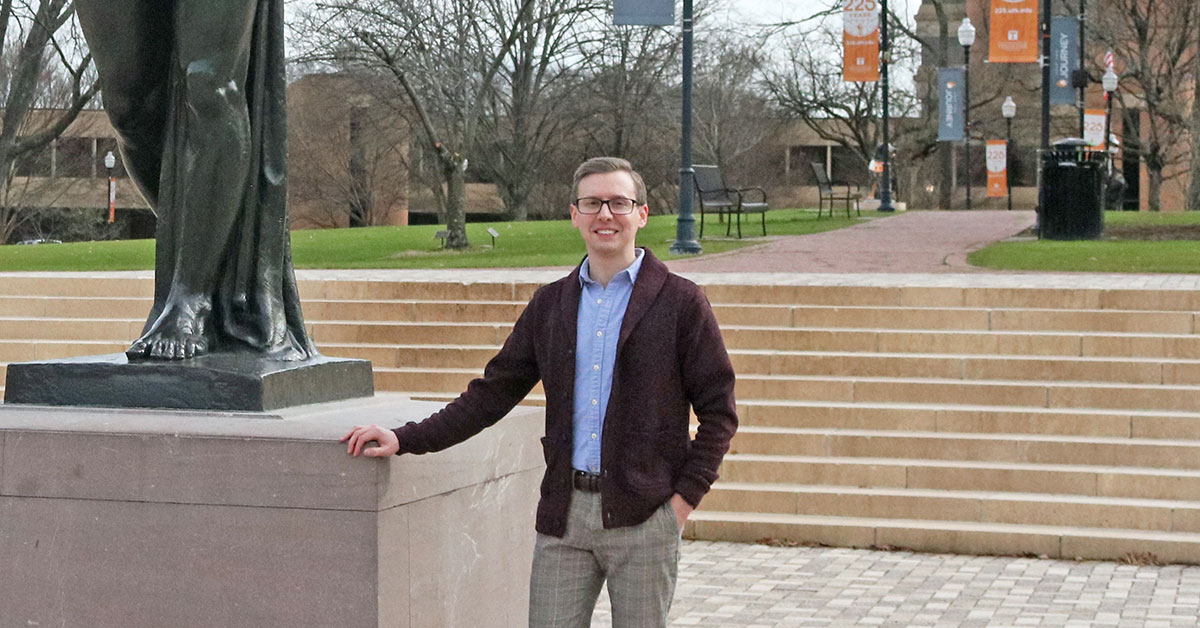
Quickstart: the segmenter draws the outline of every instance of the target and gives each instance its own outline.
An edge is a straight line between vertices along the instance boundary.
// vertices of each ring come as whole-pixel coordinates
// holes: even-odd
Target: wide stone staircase
[[[684,532],[693,538],[909,548],[915,550],[1200,563],[1200,292],[1177,289],[1004,287],[980,279],[963,286],[705,284],[738,373],[739,430],[718,482]],[[373,360],[377,389],[442,401],[453,398],[497,350],[538,281],[503,281],[465,273],[458,280],[302,279],[305,317],[323,353]],[[141,329],[151,290],[149,278],[128,276],[88,278],[64,274],[0,276],[0,360],[6,362],[120,351]],[[528,403],[541,403],[540,386]]]

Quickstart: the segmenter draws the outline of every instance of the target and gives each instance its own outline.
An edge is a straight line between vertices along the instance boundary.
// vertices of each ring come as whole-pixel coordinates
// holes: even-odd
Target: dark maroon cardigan
[[[709,303],[697,285],[672,273],[647,249],[623,320],[616,355],[611,394],[603,427],[600,488],[606,529],[642,523],[675,492],[696,506],[717,478],[719,466],[737,426],[734,393],[735,376]],[[581,290],[577,267],[569,276],[538,289],[498,354],[486,365],[483,377],[472,381],[465,392],[445,408],[422,421],[396,428],[401,454],[438,451],[464,441],[504,417],[542,379],[546,397],[545,436],[542,440],[547,467],[541,486],[536,528],[541,533],[561,537],[565,532],[572,487],[572,433],[577,311]],[[689,403],[700,423],[694,439],[689,436]]]

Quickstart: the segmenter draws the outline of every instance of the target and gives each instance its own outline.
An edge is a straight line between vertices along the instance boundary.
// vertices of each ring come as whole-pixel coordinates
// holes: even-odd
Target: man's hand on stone
[[[347,454],[354,456],[364,455],[370,457],[384,457],[396,454],[399,448],[399,442],[394,432],[376,425],[360,425],[355,427],[339,441],[348,443]],[[373,447],[366,447],[367,443],[374,441],[378,445]]]

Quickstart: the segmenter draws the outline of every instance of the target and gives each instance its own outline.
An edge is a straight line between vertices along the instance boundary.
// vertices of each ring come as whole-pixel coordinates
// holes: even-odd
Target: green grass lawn
[[[1021,270],[1157,273],[1200,273],[1200,240],[1117,240],[1103,239],[1092,241],[1054,241],[1048,240],[998,243],[970,254],[968,259],[971,264],[987,268]],[[1167,213],[1129,212],[1105,212],[1105,228],[1169,228],[1173,226],[1200,225],[1200,212]]]
[[[583,246],[580,235],[567,220],[551,221],[480,223],[466,225],[471,248],[461,251],[442,250],[434,234],[445,227],[439,225],[293,231],[292,240],[294,263],[297,268],[454,268],[572,266],[582,258]],[[0,246],[0,271],[134,270],[154,268],[154,242],[149,240]],[[778,210],[767,213],[768,235],[801,235],[843,227],[865,219],[825,218],[818,221],[815,212],[807,210]],[[651,248],[659,258],[672,259],[669,249],[675,235],[676,223],[674,215],[652,216],[647,226],[638,232],[638,245]],[[762,233],[756,216],[743,223],[744,240],[724,238],[724,226],[706,219],[706,237],[701,243],[706,254],[728,251],[761,241],[749,237]],[[500,233],[493,250],[487,230],[490,226]]]

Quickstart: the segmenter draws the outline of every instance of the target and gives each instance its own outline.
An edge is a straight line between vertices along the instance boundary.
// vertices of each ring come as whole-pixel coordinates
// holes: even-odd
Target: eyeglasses
[[[603,206],[607,205],[610,211],[614,215],[626,215],[632,213],[633,209],[637,205],[637,201],[633,199],[618,197],[606,200],[594,197],[583,197],[575,200],[575,205],[580,214],[598,214]]]

